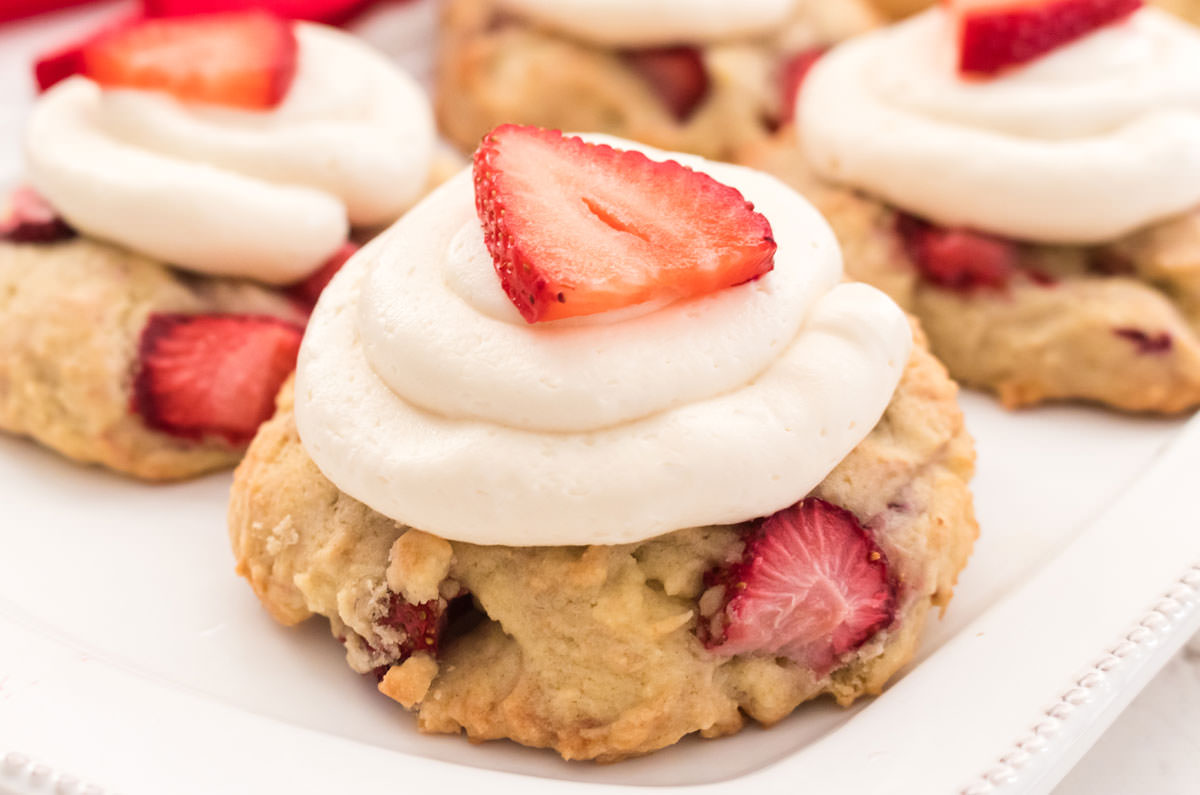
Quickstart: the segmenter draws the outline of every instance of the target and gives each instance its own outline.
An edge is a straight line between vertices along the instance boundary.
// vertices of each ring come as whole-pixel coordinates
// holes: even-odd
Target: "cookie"
[[[848,276],[878,287],[922,321],[931,349],[960,383],[995,393],[1009,409],[1050,401],[1082,399],[1133,412],[1178,413],[1200,404],[1200,211],[1157,224],[1104,245],[1084,246],[1022,244],[1014,247],[1017,265],[999,284],[946,286],[944,278],[919,264],[905,238],[902,212],[868,195],[823,182],[814,175],[790,133],[783,133],[778,140],[743,152],[742,161],[782,178],[815,202],[832,226],[843,249]]]
[[[229,314],[271,317],[297,325],[306,321],[306,310],[284,293],[244,281],[193,276],[123,249],[84,238],[48,244],[0,243],[0,430],[29,437],[77,461],[97,464],[144,479],[168,481],[234,465],[245,446],[217,437],[186,439],[151,429],[132,408],[134,379],[139,363],[139,342],[150,317],[157,314]]]
[[[750,719],[770,726],[810,699],[829,693],[842,705],[878,692],[912,657],[930,608],[945,608],[977,534],[968,482],[975,455],[956,402],[956,387],[918,341],[899,387],[880,422],[802,503],[841,506],[866,528],[890,567],[896,590],[895,618],[825,670],[764,653],[725,654],[702,641],[721,599],[711,574],[745,552],[749,525],[700,527],[620,546],[525,547],[481,546],[444,539],[402,526],[341,492],[321,474],[298,440],[289,385],[281,392],[277,415],[263,427],[235,474],[228,524],[238,568],[275,619],[290,626],[320,614],[344,647],[352,670],[379,678],[381,692],[414,712],[422,732],[465,733],[474,741],[505,738],[530,746],[552,748],[567,759],[617,760],[669,746],[690,733],[714,738],[736,732]]]
[[[483,134],[499,124],[512,122],[566,130],[605,132],[660,147],[720,158],[749,142],[765,137],[781,115],[787,60],[871,27],[878,18],[863,0],[813,0],[797,4],[791,21],[768,34],[692,46],[679,42],[645,48],[624,48],[597,44],[552,29],[513,11],[497,0],[453,0],[444,7],[439,46],[436,102],[439,125],[446,136],[466,151],[473,150]]]

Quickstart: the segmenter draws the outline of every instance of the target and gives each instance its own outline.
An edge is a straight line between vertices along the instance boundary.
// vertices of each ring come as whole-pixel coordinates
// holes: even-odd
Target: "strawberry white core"
[[[318,268],[345,241],[349,226],[373,226],[391,222],[416,200],[426,183],[436,137],[429,104],[415,81],[352,37],[327,27],[298,23],[299,58],[296,76],[282,104],[270,111],[260,112],[181,102],[162,92],[104,89],[82,76],[57,84],[39,100],[27,131],[26,150],[30,182],[80,233],[107,240],[183,268],[212,275],[245,277],[275,284],[296,282]]]
[[[779,181],[756,171],[588,135],[622,149],[638,148],[655,160],[674,159],[740,191],[770,222],[778,243],[774,269],[756,281],[685,300],[530,326],[502,293],[474,206],[472,175],[467,170],[436,191],[350,261],[331,283],[311,319],[297,369],[296,416],[302,442],[321,470],[343,491],[399,522],[451,539],[505,545],[627,543],[691,526],[733,523],[772,513],[803,498],[870,431],[890,401],[913,344],[904,314],[891,300],[864,284],[842,284],[841,257],[831,230],[811,205]]]
[[[1144,8],[1123,21],[1100,28],[1033,61],[985,80],[962,77],[957,68],[958,49],[952,17],[938,7],[903,23],[855,39],[826,54],[807,76],[797,104],[797,130],[811,165],[824,177],[866,190],[907,211],[946,226],[965,226],[1008,237],[1044,243],[1087,244],[1111,240],[1200,204],[1200,30],[1154,8]]]

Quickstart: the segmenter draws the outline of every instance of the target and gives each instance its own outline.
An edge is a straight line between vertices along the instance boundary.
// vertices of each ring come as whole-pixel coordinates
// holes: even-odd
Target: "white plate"
[[[233,569],[223,523],[228,475],[172,486],[148,486],[72,465],[21,440],[0,438],[0,793],[84,793],[84,780],[127,795],[174,793],[330,793],[441,786],[519,793],[640,791],[699,793],[711,791],[905,793],[1047,792],[1164,662],[1200,625],[1200,528],[1189,502],[1200,467],[1200,424],[1124,417],[1092,409],[1060,407],[1007,415],[986,398],[968,394],[962,399],[981,454],[975,492],[983,535],[945,620],[930,625],[916,663],[881,697],[844,711],[824,702],[806,706],[769,732],[753,728],[721,741],[690,740],[650,757],[610,766],[562,763],[548,752],[417,734],[411,718],[345,667],[339,647],[318,622],[290,631],[272,624]],[[34,40],[54,41],[44,24],[0,36],[0,142],[16,137],[24,93],[12,72]]]

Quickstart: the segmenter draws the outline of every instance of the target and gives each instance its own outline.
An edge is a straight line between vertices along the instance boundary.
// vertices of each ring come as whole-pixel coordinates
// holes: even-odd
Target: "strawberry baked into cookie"
[[[1091,401],[1130,411],[1174,413],[1200,405],[1200,30],[1138,0],[1032,0],[1016,4],[991,0],[958,0],[837,47],[816,63],[800,89],[795,127],[744,160],[777,174],[810,196],[826,214],[843,245],[849,274],[881,288],[921,319],[932,349],[958,381],[995,392],[1008,407],[1065,399]]]
[[[484,0],[449,0],[444,9],[439,55],[437,110],[441,129],[465,151],[473,150],[484,133],[501,123],[512,122],[616,134],[656,146],[720,158],[765,135],[791,113],[784,100],[794,93],[790,88],[822,48],[875,25],[878,17],[864,0]]]
[[[35,105],[26,136],[27,186],[14,191],[0,230],[0,430],[26,435],[72,458],[149,479],[181,478],[236,463],[260,422],[270,417],[278,387],[291,372],[308,312],[326,281],[356,247],[348,237],[393,221],[425,191],[434,144],[432,113],[415,82],[349,36],[329,28],[253,12],[178,19],[149,20],[118,25],[40,62],[36,72],[45,92]]]
[[[655,751],[695,732],[712,738],[737,731],[747,719],[774,724],[806,700],[828,693],[843,704],[876,692],[911,658],[930,609],[945,607],[977,534],[968,484],[975,458],[951,382],[896,303],[868,285],[844,282],[839,249],[828,225],[800,195],[767,174],[598,136],[581,139],[538,128],[505,125],[486,135],[468,170],[449,181],[351,259],[322,295],[302,346],[294,384],[283,388],[276,417],[263,425],[235,475],[229,521],[238,567],[274,618],[286,624],[326,616],[354,671],[378,677],[381,692],[417,712],[420,729],[552,748],[568,759],[614,760]]]

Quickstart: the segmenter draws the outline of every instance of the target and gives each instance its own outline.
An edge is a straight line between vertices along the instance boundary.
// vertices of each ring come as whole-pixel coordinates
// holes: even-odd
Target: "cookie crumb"
[[[679,614],[661,619],[653,624],[652,629],[654,634],[660,636],[667,635],[687,625],[691,620],[693,616],[693,610],[686,610]]]
[[[410,529],[405,532],[393,543],[389,556],[389,563],[386,573],[388,587],[394,592],[399,593],[409,602],[416,604],[438,599],[440,582],[448,575],[453,553],[451,545],[444,539],[416,530]]]
[[[299,534],[293,523],[290,513],[271,530],[266,542],[266,547],[268,554],[277,555],[286,547],[296,544],[299,540]]]
[[[412,709],[423,700],[438,672],[438,665],[435,659],[426,653],[417,653],[398,665],[391,666],[378,685],[379,691],[408,709]]]

